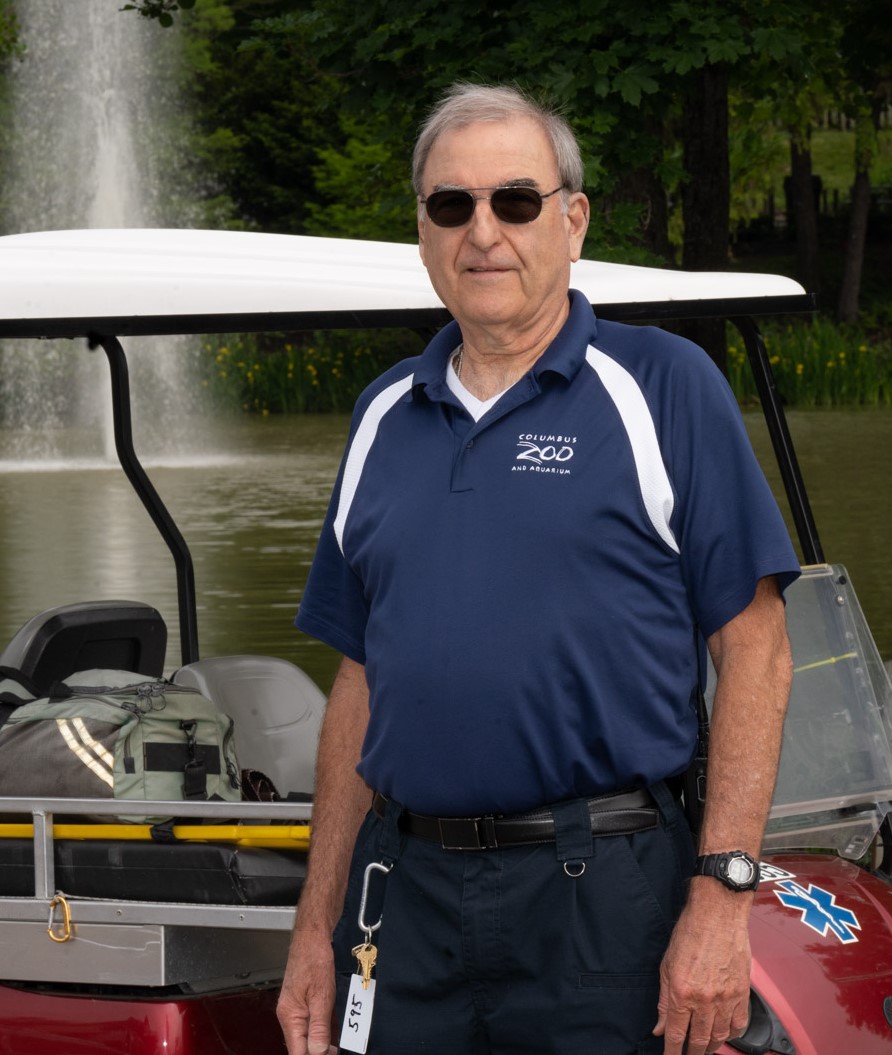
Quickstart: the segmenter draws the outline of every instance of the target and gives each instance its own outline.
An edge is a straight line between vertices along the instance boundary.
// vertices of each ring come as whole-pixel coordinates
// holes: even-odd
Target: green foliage
[[[731,141],[732,226],[749,219],[760,208],[773,175],[786,167],[785,128],[800,135],[842,80],[840,43],[844,20],[828,0],[791,0],[779,6],[760,0],[684,2],[581,0],[570,7],[523,0],[496,8],[486,0],[447,5],[434,0],[254,0],[199,0],[181,22],[191,90],[199,116],[198,154],[202,167],[214,175],[203,192],[207,221],[217,225],[401,240],[414,237],[414,209],[406,183],[413,131],[440,92],[458,79],[498,82],[510,79],[565,106],[581,139],[595,215],[588,251],[597,256],[623,254],[653,262],[668,250],[667,236],[652,225],[668,223],[677,248],[684,236],[679,210],[681,180],[698,178],[683,172],[681,101],[705,63],[722,63],[732,69],[733,101]],[[142,0],[126,5],[148,16],[170,13],[177,0]],[[868,0],[850,0],[860,12]]]
[[[363,388],[396,362],[422,350],[417,336],[403,331],[386,331],[370,334],[348,331],[274,335],[230,335],[207,339],[201,356],[202,382],[217,410],[260,414],[349,412]],[[863,328],[840,325],[819,317],[809,321],[767,322],[762,329],[779,392],[788,406],[892,406],[892,338],[868,334]],[[729,328],[728,377],[741,405],[759,403],[746,354],[737,331]]]
[[[320,73],[303,27],[290,17],[269,18],[284,5],[278,0],[197,0],[194,12],[182,24],[188,75],[186,86],[198,120],[197,151],[202,167],[215,175],[203,198],[210,225],[261,229],[272,232],[297,233],[304,231],[307,202],[318,199],[312,171],[320,152],[336,143],[340,136],[336,117],[341,89],[336,80]]]
[[[397,360],[420,353],[419,339],[413,334],[402,331],[381,331],[371,334],[326,331],[308,334],[258,335],[240,334],[209,338],[204,345],[202,358],[203,384],[217,410],[263,414],[337,412],[349,412],[363,389]]]
[[[13,0],[0,0],[0,68],[10,58],[20,56],[23,52],[23,46],[19,38],[19,26],[14,6]]]
[[[789,406],[892,405],[892,339],[869,335],[860,327],[838,324],[819,317],[807,322],[765,324],[763,328],[770,363],[782,398]],[[737,398],[742,404],[757,403],[758,399],[745,351],[736,332],[729,331],[728,377]]]
[[[119,10],[126,11],[136,11],[141,15],[147,18],[156,19],[161,26],[168,28],[174,25],[174,14],[179,10],[189,10],[195,6],[196,0],[135,0],[135,2],[126,4]]]
[[[769,64],[789,61],[805,53],[806,29],[813,5],[800,0],[777,6],[755,0],[733,5],[723,0],[694,4],[678,1],[658,8],[651,0],[629,0],[621,8],[604,0],[583,0],[569,7],[522,0],[500,8],[482,0],[444,6],[437,0],[371,0],[359,6],[349,0],[304,0],[268,18],[255,20],[247,47],[276,47],[301,38],[325,73],[336,79],[339,137],[322,149],[315,172],[324,212],[311,205],[306,214],[315,231],[324,217],[339,232],[345,222],[356,231],[359,218],[330,200],[330,192],[355,173],[368,153],[373,164],[396,173],[399,157],[408,160],[410,135],[439,93],[457,80],[503,82],[513,76],[522,87],[561,103],[573,121],[587,160],[587,189],[601,213],[593,227],[607,239],[592,250],[599,256],[626,245],[635,256],[664,253],[665,238],[651,226],[666,208],[655,209],[653,194],[673,195],[680,185],[680,153],[674,146],[685,132],[678,105],[694,73],[708,63],[726,63],[739,70],[741,83]],[[386,182],[379,187],[382,202],[370,207],[372,230],[396,220],[389,206],[403,197],[398,183]],[[407,132],[404,142],[389,133],[394,125]],[[752,181],[757,167],[753,164],[743,179]]]
[[[313,172],[319,200],[307,202],[304,230],[309,234],[316,235],[413,242],[417,236],[414,199],[403,153],[405,145],[411,139],[409,130],[383,118],[362,122],[346,114],[341,117],[341,131],[345,138],[341,146],[320,148]]]

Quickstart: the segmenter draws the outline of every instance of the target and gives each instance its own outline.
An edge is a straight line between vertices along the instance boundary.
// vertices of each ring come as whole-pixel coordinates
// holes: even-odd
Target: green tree
[[[890,51],[883,20],[869,0],[789,0],[781,6],[764,0],[629,1],[620,8],[603,0],[581,0],[571,8],[520,0],[504,8],[479,0],[446,6],[431,0],[238,0],[199,0],[180,18],[190,47],[203,162],[217,177],[205,196],[216,222],[359,237],[412,238],[413,225],[407,160],[415,130],[438,93],[457,80],[510,82],[559,102],[571,117],[582,142],[593,215],[587,252],[602,258],[710,269],[726,267],[731,229],[748,206],[743,196],[765,187],[766,159],[780,137],[789,136],[799,275],[808,289],[817,290],[817,228],[809,140],[815,113],[832,97],[844,98],[851,113],[860,113],[860,169],[870,161],[870,124]],[[869,183],[863,174],[857,181],[846,271],[850,290],[864,247],[856,222],[869,202]],[[142,14],[188,6],[175,0],[138,0]],[[724,331],[694,335],[720,359]]]
[[[343,90],[337,81],[321,73],[306,43],[306,32],[257,34],[253,27],[291,5],[278,0],[197,0],[193,9],[183,13],[179,24],[183,39],[184,59],[183,67],[184,89],[194,115],[197,163],[194,184],[200,187],[205,223],[214,226],[245,227],[283,233],[299,233],[306,229],[308,203],[317,199],[314,169],[320,162],[320,152],[345,138],[338,124],[338,100]]]
[[[892,21],[886,12],[869,0],[849,0],[844,6],[845,27],[841,38],[841,60],[847,83],[845,110],[855,121],[854,183],[852,188],[850,216],[843,257],[843,273],[836,315],[841,322],[854,321],[858,318],[861,281],[871,195],[870,168],[876,155],[880,113],[883,105],[892,100]]]
[[[669,192],[676,191],[683,205],[682,262],[689,269],[713,269],[726,266],[730,229],[729,91],[732,84],[747,84],[752,69],[766,63],[778,64],[803,51],[810,7],[800,0],[777,6],[754,0],[734,4],[721,0],[694,5],[681,0],[658,6],[650,0],[630,0],[620,8],[604,0],[583,0],[570,8],[521,0],[503,9],[479,0],[445,8],[435,0],[370,0],[360,8],[346,0],[306,0],[297,10],[257,28],[261,34],[306,32],[321,66],[345,85],[344,105],[357,114],[404,115],[409,124],[416,124],[439,91],[457,79],[499,81],[515,70],[519,85],[559,101],[572,117],[588,160],[587,184],[595,205],[589,251],[604,258],[616,254],[646,262],[671,259]],[[719,356],[724,331],[697,335]]]

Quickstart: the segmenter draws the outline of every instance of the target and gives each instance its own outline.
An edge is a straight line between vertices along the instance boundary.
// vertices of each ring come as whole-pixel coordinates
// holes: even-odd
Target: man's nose
[[[501,225],[494,213],[489,198],[481,198],[476,201],[475,208],[470,221],[469,239],[476,248],[487,251],[500,241],[502,237]]]

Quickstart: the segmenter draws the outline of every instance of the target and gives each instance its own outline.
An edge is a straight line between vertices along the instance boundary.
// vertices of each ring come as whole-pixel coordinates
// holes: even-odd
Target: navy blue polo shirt
[[[446,366],[462,337],[454,322],[439,333],[420,357],[401,362],[373,383],[357,402],[348,443],[296,624],[364,666],[370,691],[370,718],[358,770],[368,784],[418,812],[451,815],[520,811],[560,800],[654,782],[684,770],[692,755],[696,730],[694,625],[707,637],[749,605],[759,578],[776,573],[785,587],[800,568],[776,504],[755,459],[734,398],[723,377],[700,348],[663,330],[597,321],[583,295],[571,291],[571,314],[557,338],[530,370],[475,423],[446,384]]]

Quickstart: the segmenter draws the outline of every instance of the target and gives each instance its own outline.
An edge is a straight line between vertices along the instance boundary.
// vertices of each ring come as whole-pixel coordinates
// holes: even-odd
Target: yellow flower
[[[797,363],[795,368],[797,376],[802,376],[804,369],[804,364],[800,363]]]
[[[774,355],[769,358],[769,363],[772,365],[777,365],[781,361],[781,357],[778,355]]]

